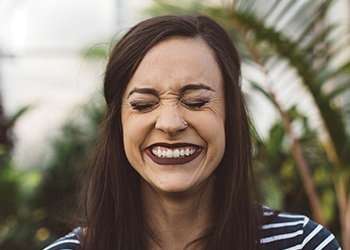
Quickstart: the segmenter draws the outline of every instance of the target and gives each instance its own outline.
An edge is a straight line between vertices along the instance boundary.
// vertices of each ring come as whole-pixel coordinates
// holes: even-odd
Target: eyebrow
[[[215,90],[204,84],[200,83],[198,84],[190,84],[183,86],[180,90],[180,95],[184,94],[186,91],[197,90],[206,90],[210,91],[215,92]],[[136,88],[136,87],[132,89],[128,95],[128,99],[132,94],[137,93],[144,94],[148,94],[156,96],[158,96],[158,92],[155,89],[151,88]]]
[[[136,93],[145,94],[150,94],[156,96],[158,96],[158,92],[155,89],[151,88],[133,88],[130,92],[128,96],[128,99],[132,94]]]
[[[180,93],[181,95],[187,91],[196,90],[206,90],[210,91],[215,92],[215,90],[208,86],[204,84],[200,83],[196,84],[189,84],[184,86],[180,89]]]

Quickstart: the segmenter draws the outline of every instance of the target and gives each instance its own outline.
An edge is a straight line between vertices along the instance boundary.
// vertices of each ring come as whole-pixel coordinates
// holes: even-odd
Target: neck
[[[165,193],[155,190],[146,183],[142,181],[142,195],[146,221],[155,240],[151,242],[152,249],[182,249],[190,243],[202,236],[203,232],[211,227],[213,218],[212,214],[213,208],[213,195],[214,183],[212,178],[209,181],[196,191],[187,192],[172,194]]]

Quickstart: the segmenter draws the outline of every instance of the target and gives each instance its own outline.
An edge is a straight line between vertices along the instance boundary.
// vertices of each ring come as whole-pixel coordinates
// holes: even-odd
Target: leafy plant
[[[2,245],[7,246],[8,239],[15,233],[15,229],[18,225],[19,221],[19,215],[21,208],[21,202],[23,198],[23,193],[21,189],[21,184],[19,180],[22,175],[18,169],[16,169],[12,161],[12,150],[15,144],[15,140],[12,132],[13,128],[20,117],[27,112],[30,106],[27,106],[20,109],[12,116],[7,116],[2,105],[2,100],[0,95],[0,246]]]
[[[78,108],[67,122],[63,125],[59,136],[51,139],[50,145],[52,153],[47,161],[42,161],[41,166],[34,166],[27,170],[20,170],[13,166],[10,155],[7,158],[6,165],[2,164],[0,170],[0,249],[41,249],[68,232],[75,226],[74,215],[78,215],[77,207],[78,201],[78,191],[82,180],[79,177],[88,154],[98,132],[103,110],[97,98],[92,98],[90,102]],[[1,155],[0,159],[4,159]]]

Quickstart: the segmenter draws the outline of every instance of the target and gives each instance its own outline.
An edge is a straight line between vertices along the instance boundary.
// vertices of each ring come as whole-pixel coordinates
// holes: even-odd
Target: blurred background
[[[350,127],[350,4],[348,0],[295,1],[291,0],[185,0],[181,1],[145,0],[103,0],[99,1],[87,0],[0,0],[0,249],[41,249],[73,228],[71,215],[77,212],[77,194],[82,181],[81,172],[90,149],[94,142],[104,110],[104,105],[101,90],[104,68],[110,50],[120,37],[134,24],[148,17],[165,14],[202,14],[212,17],[228,31],[239,51],[243,61],[243,75],[242,84],[252,121],[252,133],[254,141],[254,163],[258,184],[264,203],[272,208],[304,214],[328,227],[336,236],[345,250],[350,250]]]

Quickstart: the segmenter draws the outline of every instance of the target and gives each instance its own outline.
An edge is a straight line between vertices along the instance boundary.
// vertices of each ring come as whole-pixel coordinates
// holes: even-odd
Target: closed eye
[[[131,102],[130,104],[134,110],[136,110],[140,112],[143,112],[151,110],[159,103],[157,102],[146,103],[142,102]]]
[[[207,103],[210,101],[207,100],[200,100],[196,101],[189,102],[185,101],[181,101],[181,103],[185,106],[190,109],[198,109],[202,107]]]

